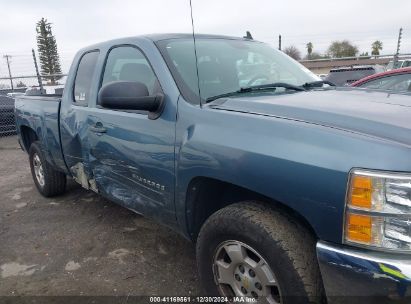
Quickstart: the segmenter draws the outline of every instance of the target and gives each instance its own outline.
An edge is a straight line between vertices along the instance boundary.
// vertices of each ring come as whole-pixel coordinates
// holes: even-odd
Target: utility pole
[[[10,66],[9,58],[11,58],[11,56],[9,55],[4,55],[3,58],[5,58],[7,62],[8,69],[10,82],[12,91],[14,91],[14,87],[13,84],[11,71]]]
[[[278,49],[281,50],[281,38],[282,40],[281,35],[279,35],[279,39],[278,44],[279,45]]]
[[[43,89],[42,80],[39,72],[36,58],[34,49],[32,49],[32,53],[35,67],[36,73],[41,94],[43,93]]]
[[[399,54],[401,41],[402,34],[402,30],[404,29],[400,28],[398,37],[397,48],[396,54],[394,56],[394,68],[395,66],[398,61]]]

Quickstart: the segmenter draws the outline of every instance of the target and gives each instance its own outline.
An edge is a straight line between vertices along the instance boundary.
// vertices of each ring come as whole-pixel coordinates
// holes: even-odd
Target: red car
[[[372,75],[359,80],[351,84],[351,86],[356,87],[371,89],[386,90],[396,92],[407,93],[411,93],[411,67],[407,67],[405,68],[397,69]]]

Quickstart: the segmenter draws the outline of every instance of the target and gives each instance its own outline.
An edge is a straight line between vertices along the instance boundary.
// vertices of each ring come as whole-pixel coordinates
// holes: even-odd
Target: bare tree
[[[285,54],[286,54],[296,60],[301,60],[301,52],[294,46],[288,46],[283,50]]]

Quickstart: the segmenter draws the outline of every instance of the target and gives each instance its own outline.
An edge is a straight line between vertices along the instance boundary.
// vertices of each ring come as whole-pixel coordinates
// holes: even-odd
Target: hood
[[[368,91],[352,88],[338,88],[340,89],[316,90],[277,95],[245,95],[238,97],[219,99],[209,104],[210,107],[215,109],[233,111],[296,120],[373,136],[411,146],[411,95],[405,95]]]

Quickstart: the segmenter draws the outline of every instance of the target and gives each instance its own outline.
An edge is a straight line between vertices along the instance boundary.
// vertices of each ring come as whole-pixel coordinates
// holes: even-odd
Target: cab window
[[[114,81],[125,81],[140,82],[147,86],[150,95],[162,92],[158,81],[148,61],[141,51],[134,47],[130,46],[119,46],[111,50],[108,55],[103,75],[101,86]]]
[[[73,103],[77,105],[87,106],[90,98],[92,82],[96,71],[96,65],[99,54],[99,51],[93,51],[84,54],[81,58],[78,67],[74,84],[73,93],[74,91],[74,98]]]
[[[372,89],[377,89],[394,91],[399,92],[410,92],[411,90],[411,74],[401,74],[397,75],[387,76],[385,77],[369,81],[360,86],[360,87]]]

